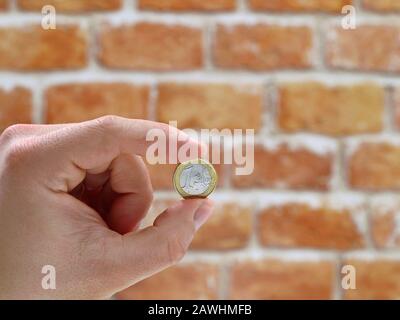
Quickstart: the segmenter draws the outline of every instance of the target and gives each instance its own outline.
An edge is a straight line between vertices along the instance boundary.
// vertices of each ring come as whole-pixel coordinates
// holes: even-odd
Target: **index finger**
[[[184,145],[192,150],[197,150],[197,154],[202,151],[199,143],[189,138],[187,134],[177,128],[161,123],[144,120],[130,119],[114,116],[107,116],[101,118],[81,123],[77,125],[65,127],[40,137],[38,151],[46,157],[46,170],[52,168],[62,172],[53,172],[56,176],[60,173],[68,191],[72,189],[82,181],[82,171],[91,170],[97,168],[107,168],[115,158],[124,153],[145,156],[147,149],[155,142],[148,139],[149,133],[155,130],[164,140],[159,142],[165,144],[165,156],[167,160],[170,152],[177,152],[169,149],[170,142],[176,143],[177,150]]]

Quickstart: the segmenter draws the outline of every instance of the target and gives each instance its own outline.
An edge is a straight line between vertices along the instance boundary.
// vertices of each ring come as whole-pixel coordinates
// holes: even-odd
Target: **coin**
[[[212,164],[202,159],[195,159],[179,164],[175,170],[173,180],[175,188],[180,195],[184,198],[205,198],[213,192],[217,183],[217,174]]]

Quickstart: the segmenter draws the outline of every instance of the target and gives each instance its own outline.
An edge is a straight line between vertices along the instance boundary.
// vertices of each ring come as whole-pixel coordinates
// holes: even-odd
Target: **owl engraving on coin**
[[[199,195],[205,192],[210,186],[212,178],[208,169],[204,165],[200,164],[191,164],[184,169],[180,177],[180,185],[183,190],[187,193],[191,195]]]

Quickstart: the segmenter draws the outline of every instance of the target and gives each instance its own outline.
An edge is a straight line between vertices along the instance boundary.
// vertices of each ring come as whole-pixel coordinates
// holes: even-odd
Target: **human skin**
[[[150,129],[158,128],[164,131],[168,139],[184,133],[167,125],[143,120],[133,120],[110,116],[82,123],[59,125],[18,125],[8,128],[0,137],[0,299],[106,299],[118,292],[180,261],[184,255],[195,233],[212,213],[212,201],[204,199],[181,200],[159,215],[152,226],[139,230],[138,226],[150,207],[153,196],[151,184],[145,165],[142,159],[150,142],[146,142],[146,134]],[[42,268],[46,265],[54,266],[56,271],[56,290],[46,290],[42,288]],[[177,142],[179,146],[184,143],[190,143],[202,148],[187,137],[186,142]]]

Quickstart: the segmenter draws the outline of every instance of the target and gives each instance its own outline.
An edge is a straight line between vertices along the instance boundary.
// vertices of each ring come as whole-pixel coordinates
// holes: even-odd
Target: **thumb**
[[[181,201],[164,211],[155,221],[153,226],[136,233],[131,233],[124,236],[123,264],[122,268],[126,270],[128,278],[134,282],[129,284],[130,285],[161,271],[166,268],[179,262],[185,254],[193,238],[195,233],[208,219],[212,215],[213,204],[211,200],[205,199],[193,199]]]

